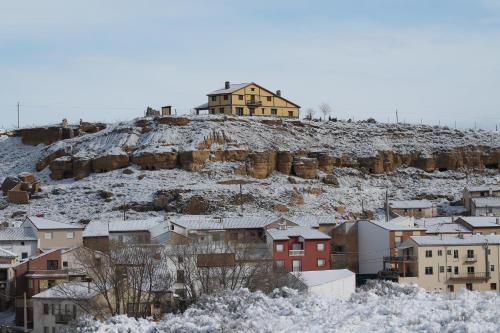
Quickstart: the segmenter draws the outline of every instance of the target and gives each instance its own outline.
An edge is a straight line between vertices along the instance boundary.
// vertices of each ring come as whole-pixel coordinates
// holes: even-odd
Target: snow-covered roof
[[[107,236],[111,233],[116,232],[123,232],[146,231],[152,231],[150,230],[158,231],[158,225],[163,223],[163,217],[155,217],[150,219],[138,220],[125,220],[121,219],[105,220],[96,220],[92,221],[88,224],[83,232],[83,237],[92,237]]]
[[[209,108],[208,107],[209,103],[207,102],[208,103],[204,103],[196,107],[194,107],[195,111],[197,109],[201,110],[205,110]]]
[[[14,253],[8,250],[1,248],[0,249],[0,257],[9,257],[7,258],[13,257],[17,257],[17,254]]]
[[[500,191],[500,185],[482,185],[478,186],[471,186],[466,188],[467,191],[472,192],[487,192],[491,189],[493,191]]]
[[[355,273],[347,269],[340,269],[336,270],[328,270],[314,271],[292,272],[289,273],[302,281],[306,286],[311,287],[340,280],[349,277],[355,276]]]
[[[477,234],[473,235],[465,235],[462,237],[454,236],[456,237],[444,236],[411,236],[412,240],[419,245],[477,245],[481,245],[486,243],[491,244],[500,244],[500,235],[480,235]]]
[[[99,294],[95,284],[91,283],[83,282],[70,282],[66,283],[60,284],[51,288],[32,296],[32,298],[39,299],[89,299],[94,297]]]
[[[229,94],[247,86],[253,83],[249,82],[250,83],[236,83],[238,84],[232,83],[231,82],[228,89],[224,88],[219,89],[207,94],[209,96],[214,95],[225,94]]]
[[[398,201],[390,201],[388,205],[392,208],[399,209],[421,209],[432,208],[433,205],[431,201],[427,200],[402,200]]]
[[[204,215],[199,216],[193,215],[186,216],[181,216],[170,219],[170,222],[189,230],[217,230],[240,229],[251,229],[264,228],[270,224],[282,219],[281,217],[273,215],[267,215],[255,216],[251,215],[247,216],[228,217],[220,218]],[[287,220],[300,226],[316,228],[322,225],[336,224],[334,216],[301,215],[303,216],[287,216],[283,217],[284,220]]]
[[[63,229],[84,229],[84,226],[80,224],[72,223],[67,223],[59,222],[47,219],[42,217],[32,216],[28,216],[26,219],[30,221],[38,230],[42,230]]]
[[[416,219],[415,224],[419,227],[425,228],[427,233],[469,233],[472,231],[465,226],[461,224],[456,222],[457,218],[449,216],[450,217],[440,217],[424,218]]]
[[[472,198],[472,201],[475,207],[481,207],[479,208],[490,207],[500,207],[500,197],[482,197],[480,198]]]
[[[491,216],[487,216],[483,217],[479,216],[463,216],[458,218],[474,228],[488,227],[491,228],[493,227],[500,228],[500,224],[497,224],[499,217]]]
[[[330,239],[331,237],[324,233],[317,230],[306,227],[296,226],[298,227],[288,227],[284,229],[267,229],[268,235],[274,240],[287,240],[292,237],[301,237],[305,239]]]
[[[366,220],[361,222],[368,222],[390,231],[394,231],[415,230],[425,230],[425,228],[415,225],[414,219],[413,218],[403,217],[399,217],[394,219],[387,222],[376,221],[372,220],[370,221]]]
[[[290,216],[284,217],[287,219],[301,226],[318,227],[321,225],[331,225],[336,224],[336,220],[334,215],[302,215],[300,216]]]
[[[0,241],[35,241],[37,240],[36,236],[31,228],[17,227],[7,227],[9,228],[0,229]]]

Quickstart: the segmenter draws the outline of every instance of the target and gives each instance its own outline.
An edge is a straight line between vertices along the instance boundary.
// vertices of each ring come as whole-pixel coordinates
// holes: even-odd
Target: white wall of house
[[[33,333],[44,333],[44,327],[48,327],[48,331],[51,332],[53,328],[55,328],[55,332],[59,332],[60,329],[68,325],[64,323],[56,323],[56,314],[52,314],[52,306],[54,303],[55,310],[57,314],[58,309],[58,305],[61,304],[61,310],[65,311],[66,307],[71,314],[75,309],[76,311],[75,317],[77,318],[83,314],[81,308],[77,306],[74,308],[75,303],[71,301],[67,300],[49,299],[40,299],[32,298],[33,306]],[[49,314],[44,314],[44,304],[48,304],[49,308]]]
[[[308,288],[309,292],[319,297],[329,299],[335,299],[346,300],[350,298],[355,291],[356,283],[354,272],[353,274],[344,278],[333,281],[319,285],[310,287]]]
[[[358,224],[358,241],[359,263],[359,274],[376,274],[383,269],[383,256],[390,256],[389,239],[389,231],[368,221],[360,221]]]
[[[33,256],[37,254],[37,240],[27,241],[19,241],[0,241],[0,248],[10,251],[14,253],[18,256],[18,260],[21,260],[24,252],[29,257]]]

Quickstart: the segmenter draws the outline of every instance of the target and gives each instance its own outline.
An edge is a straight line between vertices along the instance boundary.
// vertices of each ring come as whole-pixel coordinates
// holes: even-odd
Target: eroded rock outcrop
[[[293,166],[294,174],[299,177],[307,179],[312,179],[317,177],[318,161],[316,158],[312,158],[302,157],[294,157],[293,162]]]
[[[97,173],[110,171],[126,167],[129,165],[129,156],[124,153],[115,152],[117,153],[109,153],[105,155],[100,156],[92,160],[92,170]]]
[[[191,171],[197,171],[201,170],[204,166],[205,162],[209,159],[210,152],[205,150],[196,150],[192,151],[183,151],[179,153],[179,161],[181,166],[184,170]]]
[[[272,151],[266,151],[264,152],[256,152],[249,154],[246,165],[247,173],[249,176],[260,179],[267,178],[270,174],[270,173],[276,169],[277,153]]]
[[[164,169],[173,169],[177,167],[178,163],[178,153],[173,151],[154,152],[150,151],[146,151],[137,153],[132,156],[132,163],[139,165],[143,169],[151,170]]]

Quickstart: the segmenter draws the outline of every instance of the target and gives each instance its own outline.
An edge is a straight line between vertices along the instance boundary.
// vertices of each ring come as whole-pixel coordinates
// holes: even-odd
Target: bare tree
[[[318,107],[320,111],[323,115],[324,116],[324,120],[326,120],[327,116],[329,116],[331,114],[332,110],[331,106],[328,103],[324,102],[323,101]]]
[[[157,299],[156,295],[163,294],[167,292],[171,286],[172,279],[164,262],[160,260],[158,246],[142,245],[127,246],[119,242],[111,242],[109,254],[107,254],[86,248],[79,248],[75,258],[79,268],[92,282],[93,288],[102,298],[110,315],[126,313],[130,316],[139,317],[150,315],[150,304]]]
[[[312,108],[307,108],[306,110],[306,114],[305,119],[308,120],[312,120],[314,116],[315,112],[316,111]]]
[[[248,241],[224,242],[199,242],[191,241],[186,244],[166,247],[165,259],[170,260],[178,276],[183,277],[176,281],[178,287],[185,290],[185,301],[194,302],[202,295],[241,288],[247,288],[254,290],[272,291],[273,289],[287,284],[286,278],[287,272],[276,268],[265,243],[258,244]]]

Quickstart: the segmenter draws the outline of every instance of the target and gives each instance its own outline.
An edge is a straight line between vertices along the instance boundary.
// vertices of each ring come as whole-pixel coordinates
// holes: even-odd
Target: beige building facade
[[[413,236],[399,247],[398,254],[385,260],[386,269],[390,269],[398,273],[400,283],[414,283],[429,291],[440,291],[455,292],[465,288],[470,290],[487,291],[499,291],[500,277],[498,271],[500,264],[500,235],[463,235],[458,237],[440,236]]]
[[[38,242],[38,248],[42,250],[48,250],[58,248],[72,248],[81,246],[83,242],[82,234],[84,229],[84,225],[52,221],[44,218],[29,216],[25,220],[21,225],[22,228],[30,228],[36,235]]]
[[[271,116],[278,117],[299,118],[300,106],[283,97],[280,90],[273,92],[253,82],[245,83],[232,84],[226,80],[224,88],[212,92],[208,94],[208,103],[194,109],[198,112],[201,110],[208,110],[209,114],[245,116]]]

